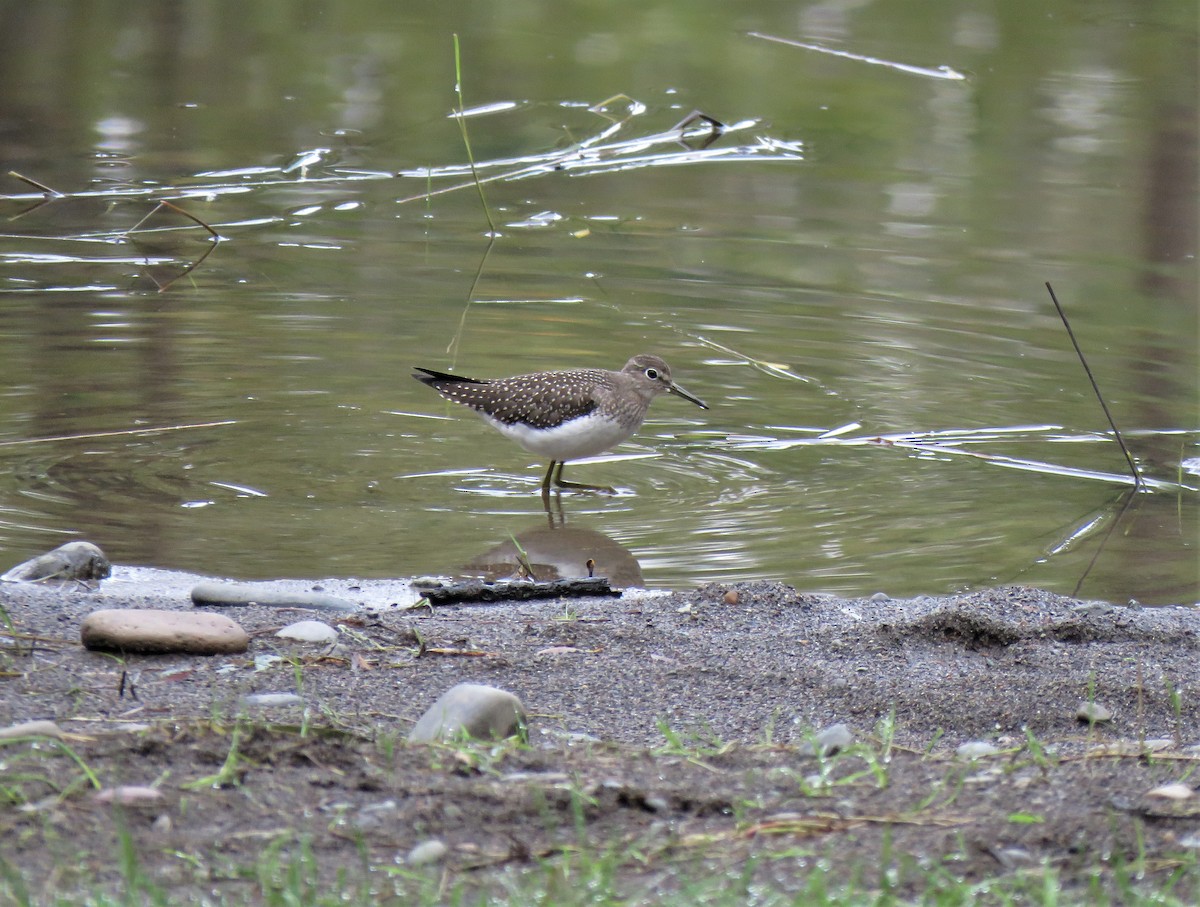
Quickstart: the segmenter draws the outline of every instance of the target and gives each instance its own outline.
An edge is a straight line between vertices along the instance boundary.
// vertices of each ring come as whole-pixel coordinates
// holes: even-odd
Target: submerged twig
[[[1115,529],[1130,507],[1140,486],[1135,482],[1134,488],[1122,493],[1124,500],[1120,509],[1097,546],[1091,558],[1070,594],[1073,599],[1078,597],[1085,582],[1098,561],[1101,554],[1107,545]]]
[[[174,425],[151,428],[118,430],[99,432],[94,432],[5,441],[0,442],[0,448],[34,444],[81,440],[87,440],[123,436],[139,436],[191,429],[217,427],[235,424],[237,420],[225,420],[212,422]]]
[[[43,194],[34,203],[11,217],[9,221],[14,221],[50,203],[53,199],[65,197],[63,193],[57,191],[31,178],[10,169],[8,175],[37,189]]]
[[[1128,448],[1116,424],[1072,329],[1064,310],[1051,285],[1047,280],[1045,285],[1094,391],[1128,464],[1133,477],[1135,490],[1142,490],[1144,481]]]
[[[64,194],[45,185],[29,177],[23,175],[15,171],[9,170],[8,175],[37,189],[50,197],[56,197],[60,198],[65,197]]]
[[[749,30],[748,36],[867,64],[882,66],[896,71],[933,78],[955,81],[962,81],[967,78],[965,74],[959,72],[944,64],[934,68],[911,65],[800,41]]]
[[[166,200],[159,200],[157,206],[133,226],[126,234],[133,234],[161,208],[168,208],[192,221],[207,231],[212,237],[215,243],[220,241],[220,236],[209,224],[181,207]]]
[[[126,231],[126,235],[132,237],[155,213],[164,208],[171,210],[190,220],[207,231],[212,238],[212,242],[198,258],[169,280],[162,284],[158,285],[158,292],[163,293],[179,280],[200,266],[213,251],[221,239],[220,235],[206,222],[181,207],[161,198],[155,207],[133,226],[130,230]],[[155,278],[150,274],[152,281]]]
[[[709,131],[696,146],[698,150],[708,149],[725,131],[725,124],[699,110],[694,110],[672,128],[680,133],[679,141],[686,147],[693,147],[686,142],[686,133],[687,127],[698,121],[706,123],[709,127]]]

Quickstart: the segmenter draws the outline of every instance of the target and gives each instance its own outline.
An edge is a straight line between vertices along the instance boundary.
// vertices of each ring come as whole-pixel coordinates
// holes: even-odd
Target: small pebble
[[[891,600],[889,596],[881,591],[871,595],[869,600],[873,603],[885,603]]]
[[[385,813],[394,814],[398,807],[397,801],[393,799],[386,800],[364,806],[359,812],[363,815],[372,815]]]
[[[448,852],[448,847],[442,841],[435,839],[430,839],[413,847],[406,856],[405,861],[409,866],[417,866],[440,862]]]
[[[576,654],[581,652],[576,646],[554,646],[545,648],[538,651],[534,654],[540,656],[547,655],[557,655]]]
[[[1076,712],[1076,717],[1079,721],[1087,723],[1101,723],[1111,721],[1113,717],[1113,713],[1105,706],[1097,702],[1084,702],[1079,705]]]
[[[1191,798],[1195,793],[1194,789],[1190,786],[1184,783],[1177,782],[1156,787],[1146,792],[1146,796],[1174,800],[1182,800]]]
[[[807,741],[799,747],[800,755],[831,755],[851,745],[854,739],[852,733],[847,725],[842,722],[828,727],[820,731],[816,736],[815,741]]]
[[[242,701],[244,705],[266,708],[299,705],[304,703],[303,698],[295,693],[263,693],[259,694],[249,694],[243,697]]]
[[[1012,869],[1020,865],[1033,862],[1034,858],[1030,852],[1024,848],[1010,847],[996,849],[987,851],[1005,868]]]
[[[311,643],[328,643],[338,640],[338,630],[323,622],[314,620],[305,620],[290,624],[277,631],[276,637],[293,641]]]
[[[603,743],[601,738],[585,732],[573,731],[561,731],[550,728],[543,728],[542,732],[548,737],[560,740],[568,746],[584,746]]]
[[[970,759],[974,759],[994,755],[1000,752],[999,748],[987,741],[972,741],[961,744],[956,750],[956,754],[959,758]]]
[[[1175,742],[1172,738],[1146,738],[1140,742],[1143,750],[1154,751],[1168,750],[1174,748]]]
[[[647,810],[658,813],[664,813],[670,810],[670,802],[664,797],[656,795],[651,795],[644,798],[644,805]]]
[[[727,605],[737,605],[739,602],[739,594],[737,590],[730,590],[724,593],[724,603]]]
[[[347,818],[349,823],[355,830],[363,832],[386,828],[396,821],[397,803],[393,798],[379,802],[365,805],[355,814]]]
[[[141,806],[155,806],[160,804],[164,799],[162,792],[155,788],[147,786],[119,786],[100,790],[95,795],[95,801],[102,803],[110,803],[128,807]]]

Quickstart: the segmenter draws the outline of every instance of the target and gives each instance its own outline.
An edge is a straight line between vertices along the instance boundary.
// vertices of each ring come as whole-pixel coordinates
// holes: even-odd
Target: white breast
[[[499,431],[529,451],[551,460],[565,461],[593,456],[610,449],[630,437],[639,425],[626,425],[590,414],[548,430],[536,430],[522,424],[504,424],[485,416],[488,422]]]

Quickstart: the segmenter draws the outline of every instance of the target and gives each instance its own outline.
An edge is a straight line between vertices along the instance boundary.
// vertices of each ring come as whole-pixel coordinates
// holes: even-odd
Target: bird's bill
[[[708,406],[698,398],[689,393],[677,384],[673,384],[669,389],[669,393],[679,396],[693,403],[702,409],[708,409]]]

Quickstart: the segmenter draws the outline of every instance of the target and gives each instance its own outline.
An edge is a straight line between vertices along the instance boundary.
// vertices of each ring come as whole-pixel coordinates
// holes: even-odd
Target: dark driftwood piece
[[[549,582],[515,581],[501,581],[490,583],[476,580],[423,589],[422,593],[431,605],[445,605],[461,603],[484,603],[566,597],[619,596],[619,590],[613,589],[605,577],[585,577],[555,580]]]

